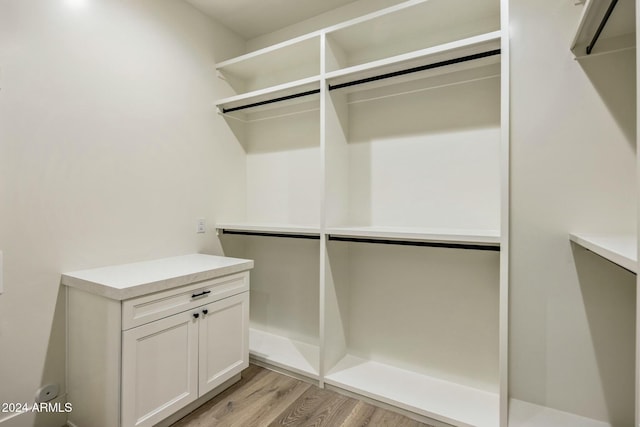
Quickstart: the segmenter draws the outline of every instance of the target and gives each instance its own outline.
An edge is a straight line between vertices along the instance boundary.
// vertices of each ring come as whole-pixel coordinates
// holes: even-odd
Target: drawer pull
[[[190,298],[196,298],[204,296],[212,292],[210,290],[206,290],[196,294],[192,294],[192,297]]]

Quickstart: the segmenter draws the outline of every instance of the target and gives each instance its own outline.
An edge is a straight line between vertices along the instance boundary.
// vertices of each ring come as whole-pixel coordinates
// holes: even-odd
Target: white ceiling
[[[349,3],[355,0],[185,0],[247,40],[276,30],[304,20]]]

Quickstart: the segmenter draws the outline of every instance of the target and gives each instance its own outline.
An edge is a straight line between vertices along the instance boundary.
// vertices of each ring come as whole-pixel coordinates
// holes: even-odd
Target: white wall
[[[577,62],[569,50],[582,8],[570,0],[511,0],[512,172],[511,277],[510,384],[512,397],[603,420],[622,426],[633,425],[633,399],[635,276],[569,243],[567,235],[570,231],[610,232],[635,231],[635,56],[630,51]]]
[[[215,59],[229,57],[244,49],[243,41],[187,4],[176,0],[0,0],[0,250],[4,251],[4,294],[0,296],[0,402],[30,402],[40,385],[52,382],[64,385],[64,300],[59,288],[60,272],[195,252],[221,253],[212,225],[219,215],[243,212],[243,196],[234,194],[233,182],[241,186],[245,176],[243,154],[224,121],[215,114],[214,99],[231,94],[215,79]],[[1,426],[59,426],[61,418],[24,415],[5,422]],[[206,217],[209,228],[207,235],[195,234],[196,218]]]

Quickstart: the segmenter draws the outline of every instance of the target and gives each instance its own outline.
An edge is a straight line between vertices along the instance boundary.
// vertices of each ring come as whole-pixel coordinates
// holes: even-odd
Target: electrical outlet
[[[38,403],[47,402],[54,399],[58,396],[59,392],[59,384],[47,384],[42,387],[36,392],[36,396],[35,401]]]
[[[205,233],[206,231],[206,223],[204,218],[199,218],[197,221],[197,233]]]

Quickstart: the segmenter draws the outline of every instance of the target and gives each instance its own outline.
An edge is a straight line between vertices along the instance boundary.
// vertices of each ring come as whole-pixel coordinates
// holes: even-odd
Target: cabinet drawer
[[[249,290],[249,271],[210,280],[204,281],[157,293],[123,301],[122,306],[122,329],[126,330],[174,314],[205,304],[213,302]]]

